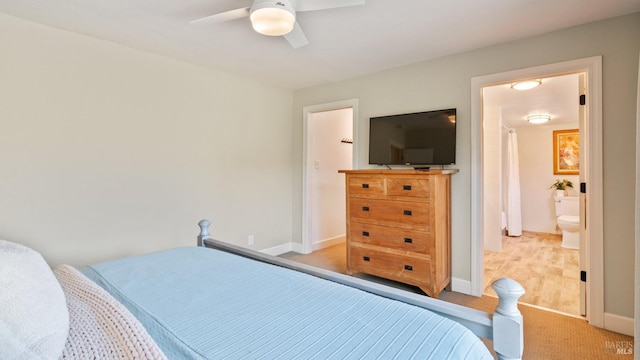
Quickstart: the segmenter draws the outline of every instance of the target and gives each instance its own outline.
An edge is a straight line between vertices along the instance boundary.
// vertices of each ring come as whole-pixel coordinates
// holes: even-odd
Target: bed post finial
[[[525,289],[516,281],[508,278],[501,278],[493,282],[492,286],[499,298],[499,303],[493,316],[493,329],[494,347],[499,359],[521,359],[524,347],[523,330],[523,318],[517,306],[518,299],[525,293]]]
[[[209,228],[212,222],[206,219],[203,219],[198,222],[198,226],[200,227],[200,232],[198,236],[197,246],[205,246],[204,241],[204,240],[211,239],[210,235],[209,234]]]

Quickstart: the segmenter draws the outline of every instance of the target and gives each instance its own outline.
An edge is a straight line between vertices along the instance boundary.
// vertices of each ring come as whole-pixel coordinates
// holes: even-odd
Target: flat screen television
[[[370,118],[369,147],[369,164],[384,165],[407,165],[411,166],[436,165],[447,165],[455,163],[456,136],[456,109],[439,110],[375,117]]]

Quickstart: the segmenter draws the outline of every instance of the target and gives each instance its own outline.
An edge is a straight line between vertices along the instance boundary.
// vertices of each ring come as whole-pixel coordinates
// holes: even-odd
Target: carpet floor
[[[634,347],[634,338],[613,332],[593,327],[586,320],[545,310],[525,304],[520,303],[519,308],[524,318],[524,331],[525,345],[523,359],[544,360],[620,359],[633,359]],[[280,256],[291,260],[342,273],[346,273],[345,245],[337,245],[317,251],[308,255],[303,255],[291,252]],[[488,295],[476,297],[448,291],[443,291],[440,295],[441,300],[492,313],[496,308],[498,301],[496,297]],[[413,292],[422,293],[420,289],[407,285],[371,276],[358,274],[356,276]],[[491,341],[483,340],[491,350]]]

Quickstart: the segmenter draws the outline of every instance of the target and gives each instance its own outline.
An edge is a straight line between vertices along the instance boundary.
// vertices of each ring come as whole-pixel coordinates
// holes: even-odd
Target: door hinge
[[[581,271],[580,274],[580,279],[582,282],[586,282],[587,280],[587,275],[586,271]]]
[[[580,184],[580,193],[586,194],[586,183],[582,182]]]
[[[583,94],[581,96],[580,94],[579,100],[579,104],[581,105],[585,105],[586,103],[586,96],[587,95]]]

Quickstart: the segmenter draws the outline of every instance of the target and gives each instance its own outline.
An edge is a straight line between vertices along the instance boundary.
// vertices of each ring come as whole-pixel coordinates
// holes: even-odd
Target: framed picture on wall
[[[553,174],[579,175],[579,129],[570,129],[566,130],[557,130],[553,131]]]

